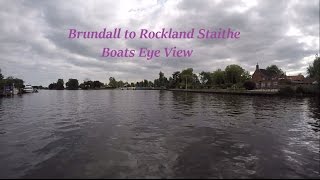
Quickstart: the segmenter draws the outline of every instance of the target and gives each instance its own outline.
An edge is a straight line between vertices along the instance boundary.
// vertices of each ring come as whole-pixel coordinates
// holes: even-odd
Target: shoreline
[[[279,93],[279,91],[275,89],[265,90],[237,90],[217,89],[174,89],[154,88],[134,89],[127,89],[109,88],[105,88],[97,89],[99,88],[95,89],[83,89],[71,90],[65,89],[63,90],[72,91],[77,91],[81,90],[85,91],[96,90],[104,90],[131,91],[152,90],[160,90],[176,92],[183,92],[198,93],[219,94],[239,95],[260,96],[271,96],[292,97],[320,97],[320,95],[318,94],[283,94]],[[9,95],[0,94],[0,98],[3,97],[10,97],[15,95]],[[48,89],[43,89],[41,90],[45,90],[52,91]],[[16,94],[18,95],[22,95],[26,93],[21,93],[23,94]],[[62,91],[60,90],[55,90],[58,91]]]
[[[242,95],[259,96],[273,96],[292,97],[317,97],[317,94],[298,94],[286,95],[282,94],[277,91],[267,91],[269,90],[264,91],[246,90],[234,90],[216,89],[166,89],[169,91],[178,92],[182,92],[201,93],[222,94]]]
[[[187,92],[200,93],[204,93],[221,94],[227,94],[244,95],[250,95],[267,96],[277,96],[281,95],[277,92],[279,91],[259,91],[241,90],[234,90],[216,89],[167,89],[168,91],[181,92]]]

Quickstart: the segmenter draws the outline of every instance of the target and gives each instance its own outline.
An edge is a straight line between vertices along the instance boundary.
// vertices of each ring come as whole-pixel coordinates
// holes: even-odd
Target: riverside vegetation
[[[251,90],[255,89],[255,83],[251,81],[251,74],[239,65],[233,64],[227,66],[224,70],[218,69],[212,72],[207,72],[203,71],[198,74],[194,73],[193,68],[189,68],[179,71],[174,72],[171,77],[167,78],[162,71],[159,72],[159,78],[152,81],[145,79],[139,82],[131,82],[131,83],[120,80],[119,81],[112,77],[109,78],[109,83],[103,83],[97,80],[93,81],[88,79],[81,83],[76,79],[70,78],[65,84],[63,79],[58,79],[57,82],[51,83],[47,88],[51,90],[74,90],[81,89],[85,90],[94,89],[110,89],[128,87],[154,88],[159,89],[215,89],[238,90]],[[307,69],[308,77],[313,78],[318,82],[320,82],[320,58],[316,56],[313,62]],[[10,76],[5,79],[0,70],[0,88],[1,90],[7,85],[14,83],[16,88],[24,88],[23,80]],[[289,84],[280,89],[279,93],[284,95],[301,94],[305,94],[310,91],[303,87],[299,87],[294,89]],[[280,68],[275,65],[271,65],[265,69],[270,73],[279,75],[284,73]],[[317,89],[320,86],[319,83]]]
[[[159,72],[159,78],[152,81],[145,79],[139,82],[126,82],[121,80],[117,81],[114,77],[109,77],[109,83],[104,84],[98,81],[85,80],[81,85],[77,79],[69,79],[65,87],[62,79],[60,79],[55,83],[49,84],[49,89],[69,89],[73,90],[78,89],[108,89],[128,87],[150,88],[163,89],[214,89],[239,91],[244,90],[252,90],[256,88],[254,83],[251,79],[250,73],[237,64],[233,64],[227,66],[224,70],[220,69],[210,72],[203,71],[198,74],[194,73],[193,68],[189,68],[179,71],[174,72],[171,77],[167,78],[162,71]],[[280,88],[279,94],[286,95],[297,95],[314,93],[320,92],[318,91],[311,90],[302,86],[298,86],[297,88],[293,88],[289,82]],[[308,78],[312,78],[319,82],[320,82],[320,58],[316,57],[311,65],[307,69]],[[271,74],[280,75],[284,74],[283,70],[275,65],[270,65],[265,69]]]

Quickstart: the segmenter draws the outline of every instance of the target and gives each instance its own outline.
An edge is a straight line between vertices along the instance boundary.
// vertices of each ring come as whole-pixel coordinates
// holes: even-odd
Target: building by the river
[[[279,89],[281,86],[286,85],[290,85],[294,86],[301,85],[305,86],[306,85],[312,85],[317,83],[314,79],[310,78],[306,78],[301,74],[294,76],[286,76],[285,74],[277,75],[269,73],[266,69],[260,69],[258,64],[257,63],[256,68],[256,69],[252,76],[252,81],[256,84],[256,88],[259,89]]]

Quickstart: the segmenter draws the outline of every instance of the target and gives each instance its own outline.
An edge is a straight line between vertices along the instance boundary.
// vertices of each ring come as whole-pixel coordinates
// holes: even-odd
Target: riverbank
[[[222,94],[226,94],[243,95],[263,96],[281,96],[300,97],[318,97],[320,96],[319,94],[311,93],[293,93],[295,92],[282,93],[277,89],[267,89],[261,90],[263,89],[247,90],[237,90],[217,89],[166,89],[169,91],[183,92],[202,93]]]
[[[256,95],[273,96],[280,95],[278,91],[278,90],[258,90],[235,90],[217,89],[168,89],[168,91],[186,92],[202,93],[206,93],[223,94],[228,94],[245,95]]]

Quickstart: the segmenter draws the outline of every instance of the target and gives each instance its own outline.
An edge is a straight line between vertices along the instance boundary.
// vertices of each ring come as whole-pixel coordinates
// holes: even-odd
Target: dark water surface
[[[43,90],[38,93],[0,99],[0,178],[136,178],[189,178],[193,177],[206,178],[257,178],[261,177],[274,178],[319,178],[319,149],[320,109],[319,102],[314,98],[288,98],[205,94],[162,91],[126,91],[116,90],[84,91],[47,91]]]

